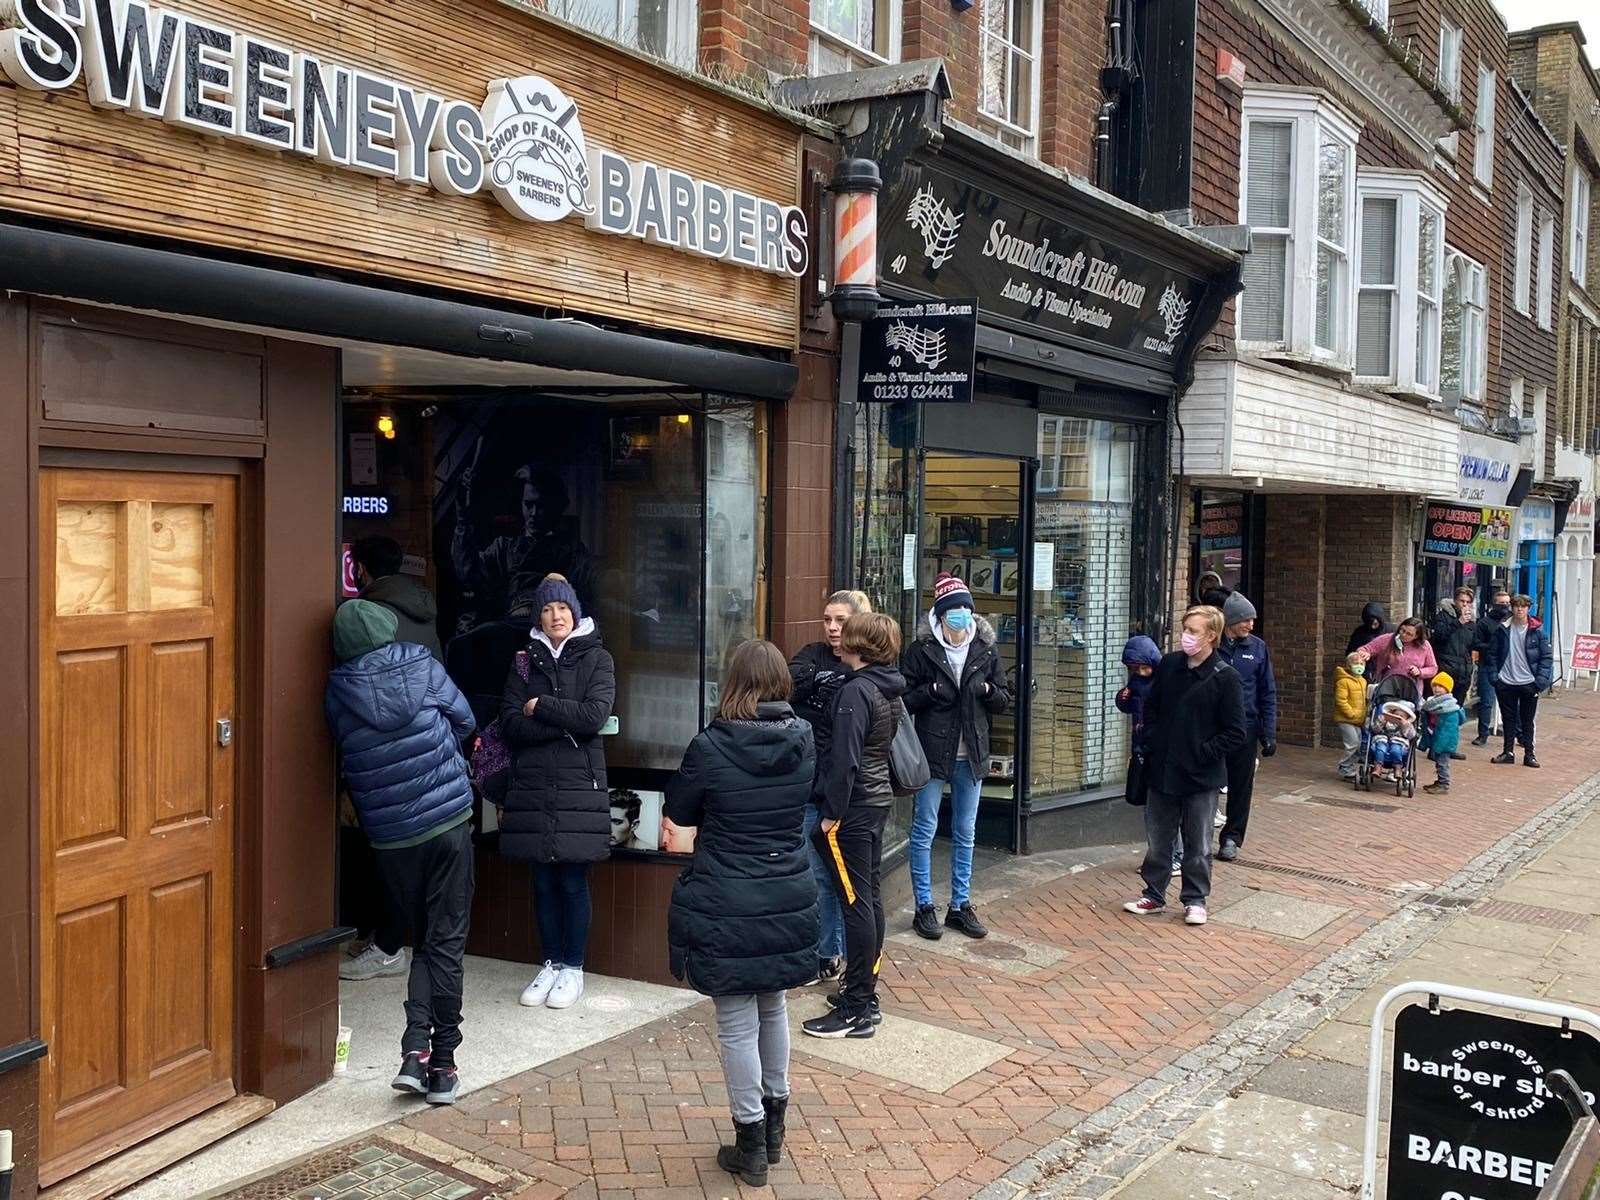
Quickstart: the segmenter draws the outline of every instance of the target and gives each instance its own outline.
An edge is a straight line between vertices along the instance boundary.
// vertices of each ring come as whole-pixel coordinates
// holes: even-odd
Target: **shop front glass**
[[[1195,582],[1195,599],[1199,597],[1201,580],[1209,573],[1220,578],[1222,587],[1237,591],[1247,587],[1246,572],[1249,531],[1249,495],[1242,492],[1196,489],[1194,493],[1195,510],[1192,517],[1195,531],[1195,553],[1191,577]]]
[[[1120,654],[1133,626],[1134,506],[1139,440],[1135,425],[1067,416],[1039,416],[1039,471],[1037,476],[1031,630],[1033,683],[1029,777],[1031,804],[1120,783],[1124,778],[1129,747],[1127,721],[1114,707],[1111,699],[1126,680]]]
[[[437,626],[447,670],[470,700],[481,727],[496,717],[510,664],[537,622],[532,593],[549,571],[567,575],[616,664],[615,729],[605,738],[619,853],[686,849],[663,845],[660,811],[664,784],[717,704],[720,671],[738,642],[764,632],[766,549],[766,415],[761,404],[706,396],[637,396],[607,401],[516,392],[503,398],[352,398],[345,406],[345,497],[342,540],[348,550],[362,538],[380,534],[397,542],[405,556],[402,572],[437,596]],[[347,563],[344,594],[353,594],[355,581]]]

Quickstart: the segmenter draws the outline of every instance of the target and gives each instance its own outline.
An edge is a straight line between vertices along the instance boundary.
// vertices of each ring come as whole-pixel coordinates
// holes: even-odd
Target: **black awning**
[[[632,376],[669,384],[775,400],[789,398],[799,374],[792,363],[600,328],[577,321],[548,319],[364,285],[71,234],[0,223],[0,289],[272,329],[338,340],[408,347],[466,357]]]

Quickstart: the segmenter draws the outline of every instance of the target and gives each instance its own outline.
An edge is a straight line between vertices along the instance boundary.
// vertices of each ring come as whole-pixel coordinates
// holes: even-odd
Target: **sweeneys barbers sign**
[[[802,209],[654,163],[631,159],[585,139],[578,105],[547,79],[531,75],[487,81],[483,103],[445,97],[410,84],[143,0],[0,0],[0,71],[21,87],[48,92],[72,88],[82,79],[91,103],[199,131],[462,198],[490,190],[511,215],[530,221],[555,221],[578,215],[590,229],[661,245],[789,278],[803,274],[808,260],[807,225]]]

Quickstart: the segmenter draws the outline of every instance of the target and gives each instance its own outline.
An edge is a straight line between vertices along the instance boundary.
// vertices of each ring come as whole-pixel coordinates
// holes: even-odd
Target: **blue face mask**
[[[946,613],[943,618],[944,622],[948,628],[957,631],[965,631],[971,627],[973,616],[972,611],[965,608],[955,608]]]

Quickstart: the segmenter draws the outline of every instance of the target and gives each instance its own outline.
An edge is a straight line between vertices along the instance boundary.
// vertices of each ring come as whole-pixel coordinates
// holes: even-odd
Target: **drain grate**
[[[1234,865],[1297,878],[1332,884],[1360,891],[1391,896],[1405,896],[1409,894],[1402,889],[1386,887],[1357,881],[1325,873],[1284,865],[1251,860],[1239,859]]]
[[[1587,915],[1539,906],[1508,901],[1491,899],[1482,901],[1472,906],[1470,911],[1475,914],[1509,922],[1575,932],[1585,931],[1595,919]]]
[[[1453,909],[1471,908],[1477,902],[1476,898],[1455,896],[1437,892],[1429,892],[1416,897],[1416,902],[1438,908]]]
[[[1306,794],[1301,797],[1302,801],[1330,806],[1379,813],[1391,813],[1400,811],[1400,806],[1371,801],[1358,800],[1349,797]]]
[[[226,1194],[223,1200],[478,1200],[485,1195],[480,1181],[472,1181],[438,1161],[378,1138],[313,1156],[275,1175]]]

